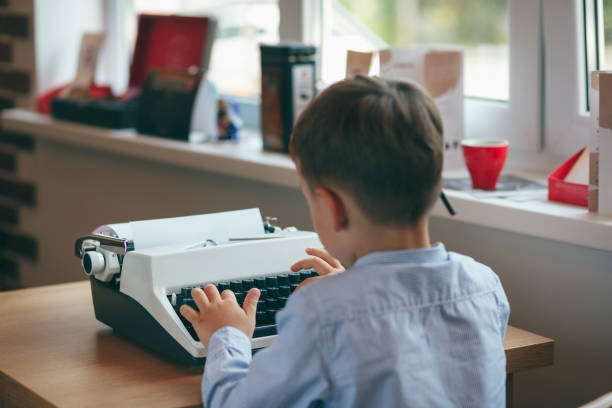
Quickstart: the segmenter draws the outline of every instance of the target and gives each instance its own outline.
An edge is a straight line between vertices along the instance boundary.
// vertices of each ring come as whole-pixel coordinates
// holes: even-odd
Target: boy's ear
[[[348,218],[345,204],[340,195],[339,195],[333,190],[326,187],[317,187],[314,192],[322,201],[332,218],[334,231],[339,231],[345,228],[348,224]]]

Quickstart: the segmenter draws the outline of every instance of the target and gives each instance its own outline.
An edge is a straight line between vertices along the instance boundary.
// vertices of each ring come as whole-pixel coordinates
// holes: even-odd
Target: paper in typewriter
[[[94,232],[125,239],[133,240],[135,250],[159,246],[183,243],[194,243],[212,240],[219,245],[228,242],[230,238],[259,236],[264,234],[263,222],[259,208],[222,212],[209,214],[139,221],[117,224],[111,224],[98,227]]]

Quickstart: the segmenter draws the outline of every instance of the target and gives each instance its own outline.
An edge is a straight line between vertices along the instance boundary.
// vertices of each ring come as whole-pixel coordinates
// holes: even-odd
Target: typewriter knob
[[[85,272],[88,276],[99,273],[103,271],[105,267],[105,257],[101,253],[94,251],[88,251],[83,254],[82,261],[82,265]]]

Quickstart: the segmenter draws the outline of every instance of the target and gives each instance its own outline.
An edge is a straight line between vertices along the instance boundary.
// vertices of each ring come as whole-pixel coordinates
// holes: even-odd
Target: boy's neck
[[[431,245],[428,230],[428,217],[424,217],[413,226],[395,226],[377,225],[363,226],[361,233],[354,234],[360,238],[355,239],[353,247],[353,253],[354,261],[370,253],[382,251],[405,250],[424,248],[429,248]]]

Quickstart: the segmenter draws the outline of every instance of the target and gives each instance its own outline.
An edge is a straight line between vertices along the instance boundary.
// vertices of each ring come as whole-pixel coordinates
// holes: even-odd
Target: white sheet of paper
[[[263,221],[258,208],[248,209],[190,216],[139,221],[134,221],[127,223],[106,225],[97,228],[94,232],[100,232],[109,235],[109,231],[113,231],[118,237],[133,240],[135,249],[140,249],[173,244],[202,242],[210,239],[219,244],[228,242],[230,238],[255,236],[264,234]]]

